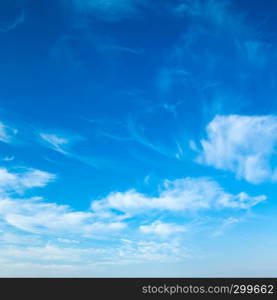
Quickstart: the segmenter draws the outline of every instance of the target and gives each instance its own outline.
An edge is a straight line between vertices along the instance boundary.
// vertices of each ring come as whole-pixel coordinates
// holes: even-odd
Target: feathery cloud
[[[53,150],[61,153],[66,155],[67,153],[67,152],[64,148],[68,147],[70,143],[70,142],[69,138],[65,137],[62,137],[55,134],[43,133],[38,134],[40,135],[41,139],[45,142],[47,146]]]
[[[17,130],[12,128],[5,125],[1,122],[0,123],[0,141],[6,143],[11,143],[14,136],[15,135],[17,134]]]

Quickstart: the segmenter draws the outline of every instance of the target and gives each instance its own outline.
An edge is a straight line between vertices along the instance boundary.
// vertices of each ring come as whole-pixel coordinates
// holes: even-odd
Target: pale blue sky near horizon
[[[0,0],[0,277],[240,277],[277,276],[277,188],[277,100],[276,1],[224,0],[67,0]]]

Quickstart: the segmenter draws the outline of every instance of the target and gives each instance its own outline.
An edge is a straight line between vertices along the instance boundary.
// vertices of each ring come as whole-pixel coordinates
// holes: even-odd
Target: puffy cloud
[[[114,192],[110,194],[105,198],[97,201],[92,202],[92,209],[97,212],[111,210],[116,210],[130,215],[143,214],[152,210],[165,210],[174,212],[181,211],[196,211],[200,210],[232,208],[241,209],[247,209],[266,199],[266,196],[260,196],[252,197],[243,192],[235,195],[225,192],[221,186],[216,182],[208,178],[186,178],[184,179],[178,179],[174,181],[170,181],[166,180],[157,197],[150,197],[140,193],[135,190],[129,190],[125,192]]]
[[[274,116],[250,116],[230,115],[228,116],[216,116],[207,127],[207,138],[201,141],[202,151],[198,157],[196,162],[212,166],[218,169],[234,171],[238,178],[243,178],[252,183],[259,183],[269,180],[277,181],[275,165],[271,166],[271,160],[275,154],[277,142],[277,118]]]
[[[28,169],[22,172],[14,173],[9,172],[6,168],[0,168],[0,192],[4,193],[9,192],[23,192],[28,189],[38,187],[43,187],[47,185],[51,181],[55,179],[55,175],[43,171],[32,169]]]
[[[168,223],[164,223],[160,221],[156,221],[148,225],[143,225],[139,227],[140,231],[143,233],[157,235],[161,237],[165,237],[165,238],[175,233],[181,233],[186,231],[187,229],[183,226],[178,225],[176,224]]]

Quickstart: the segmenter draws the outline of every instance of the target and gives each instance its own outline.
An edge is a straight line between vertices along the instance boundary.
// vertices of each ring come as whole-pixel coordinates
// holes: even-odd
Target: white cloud
[[[25,189],[27,189],[35,187],[43,187],[47,185],[51,180],[55,179],[55,175],[43,171],[31,169],[26,172],[22,174],[18,175],[17,174],[19,181],[19,185],[23,187]]]
[[[43,171],[32,169],[28,169],[22,172],[14,173],[9,172],[6,168],[0,168],[0,192],[4,193],[9,192],[16,192],[21,193],[28,189],[38,187],[43,187],[47,185],[51,181],[55,179],[55,175]]]
[[[123,266],[133,266],[138,264],[167,263],[174,263],[187,260],[190,256],[188,250],[181,244],[175,241],[163,242],[129,240],[123,239],[117,245],[96,247],[66,246],[61,247],[57,245],[49,243],[43,245],[35,246],[1,245],[0,252],[0,276],[9,277],[17,276],[46,277],[58,276],[67,277],[99,276],[103,272],[109,274],[116,272],[106,272],[112,268],[118,271]]]
[[[122,222],[113,221],[106,223],[98,222],[95,216],[91,212],[77,211],[72,211],[68,206],[45,202],[40,197],[36,197],[25,199],[15,198],[14,193],[21,194],[30,189],[37,187],[44,187],[51,181],[55,179],[55,175],[38,170],[31,169],[22,172],[12,173],[4,168],[0,168],[0,220],[11,226],[20,230],[33,233],[54,234],[68,233],[86,235],[99,235],[122,230],[126,226]]]
[[[164,223],[160,221],[156,221],[148,225],[143,225],[139,227],[139,230],[143,233],[157,235],[161,237],[167,238],[169,236],[175,233],[179,233],[186,232],[186,227],[175,224],[169,223]]]
[[[39,245],[41,244],[41,240],[36,236],[29,234],[15,233],[11,231],[8,230],[0,234],[0,241],[2,244],[9,245],[26,245],[30,246]]]
[[[38,260],[42,263],[46,263],[50,261],[53,262],[60,262],[58,263],[69,262],[73,263],[80,262],[86,262],[86,256],[91,255],[98,254],[97,249],[87,249],[68,247],[64,247],[62,248],[51,244],[47,244],[44,246],[39,247],[35,246],[24,247],[14,246],[6,246],[3,250],[2,248],[0,252],[2,258],[8,258],[13,257],[13,260],[18,260],[22,262],[31,261],[38,261]]]
[[[110,194],[104,199],[92,202],[92,209],[97,212],[106,211],[113,209],[130,215],[143,214],[152,210],[183,211],[196,211],[200,210],[232,208],[235,209],[247,209],[266,199],[266,196],[262,196],[252,197],[245,193],[240,193],[235,195],[225,192],[221,186],[216,182],[208,178],[186,178],[184,179],[178,179],[174,181],[170,181],[166,180],[157,197],[151,197],[141,194],[134,190],[129,190],[125,192],[114,192]]]
[[[117,261],[122,264],[138,263],[153,262],[165,263],[183,261],[190,257],[190,255],[185,247],[177,241],[160,242],[152,241],[142,241],[126,240],[122,240],[123,245],[115,249],[118,257]]]
[[[227,116],[216,116],[207,127],[207,139],[201,141],[203,152],[197,157],[197,162],[212,166],[218,169],[234,171],[238,178],[243,178],[252,183],[260,183],[264,181],[271,180],[276,181],[275,175],[277,171],[274,165],[271,166],[271,160],[275,154],[277,143],[277,118],[274,116],[250,116],[231,115]]]
[[[68,206],[52,203],[42,202],[42,199],[37,198],[29,199],[18,199],[2,198],[0,201],[0,218],[6,222],[9,225],[22,231],[38,234],[47,234],[60,235],[64,233],[89,237],[94,237],[117,232],[125,228],[125,224],[121,222],[113,221],[106,223],[100,222],[96,220],[95,215],[89,212],[79,211],[72,211]]]

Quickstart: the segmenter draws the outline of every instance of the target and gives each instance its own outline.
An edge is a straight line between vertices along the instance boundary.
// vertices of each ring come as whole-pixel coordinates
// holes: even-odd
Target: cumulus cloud
[[[175,233],[179,233],[186,232],[186,230],[187,230],[185,226],[181,226],[176,224],[168,223],[164,223],[160,221],[156,221],[148,225],[143,225],[139,227],[139,230],[143,233],[149,234],[152,235],[157,235],[165,238]]]
[[[219,184],[211,179],[207,178],[187,178],[171,181],[166,180],[157,197],[150,197],[140,193],[135,190],[129,190],[125,192],[114,192],[110,194],[105,198],[97,201],[92,202],[92,209],[97,212],[105,211],[113,209],[130,215],[144,214],[149,211],[158,210],[169,211],[173,212],[182,211],[187,212],[214,209],[248,209],[260,202],[265,200],[266,196],[259,196],[253,197],[243,192],[236,195],[225,192]]]
[[[198,163],[209,165],[222,170],[228,170],[234,172],[238,178],[243,178],[252,183],[260,183],[266,181],[277,181],[276,175],[277,171],[272,160],[276,153],[277,137],[277,120],[276,116],[250,116],[230,115],[228,116],[216,116],[208,125],[206,129],[208,138],[201,140],[202,151],[197,159]]]
[[[39,187],[43,187],[47,185],[51,181],[55,179],[55,175],[42,171],[34,169],[28,169],[21,172],[13,173],[5,168],[0,168],[0,192],[4,193],[11,192],[17,192],[21,193],[28,189]]]

